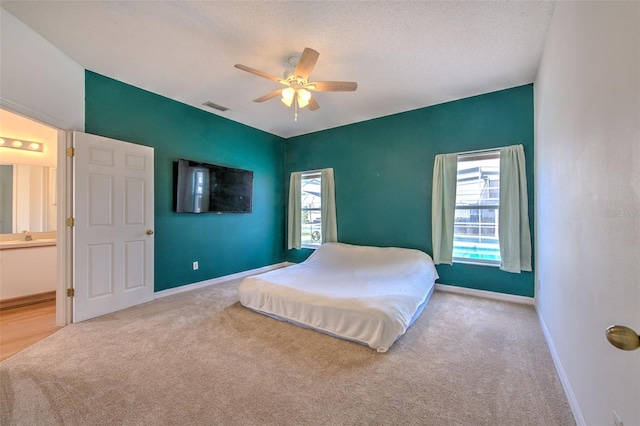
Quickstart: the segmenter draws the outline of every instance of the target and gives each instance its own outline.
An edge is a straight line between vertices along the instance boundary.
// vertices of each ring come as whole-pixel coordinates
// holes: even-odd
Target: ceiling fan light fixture
[[[298,101],[299,107],[302,108],[306,107],[309,103],[311,98],[311,93],[308,91],[304,89],[300,89],[297,91]]]
[[[286,105],[290,107],[292,105],[294,98],[295,94],[296,94],[294,89],[290,87],[287,88],[283,90],[282,91],[282,96],[281,101]]]

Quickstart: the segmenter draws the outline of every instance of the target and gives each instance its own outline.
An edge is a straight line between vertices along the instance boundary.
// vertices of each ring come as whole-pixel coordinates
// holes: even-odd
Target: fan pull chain
[[[294,121],[297,122],[298,116],[298,110],[297,93],[296,96],[294,98]]]

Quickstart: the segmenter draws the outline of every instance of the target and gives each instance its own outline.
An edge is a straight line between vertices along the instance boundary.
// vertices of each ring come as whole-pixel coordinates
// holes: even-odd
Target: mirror
[[[56,169],[46,166],[22,164],[0,164],[0,234],[6,234],[19,233],[25,230],[33,232],[40,232],[55,231],[57,218],[56,193]]]
[[[58,141],[65,136],[59,130],[0,107],[0,138],[37,142],[43,144],[43,151],[31,151],[4,146],[0,146],[0,234],[15,234],[27,230],[34,232],[56,231],[57,214],[56,197]]]

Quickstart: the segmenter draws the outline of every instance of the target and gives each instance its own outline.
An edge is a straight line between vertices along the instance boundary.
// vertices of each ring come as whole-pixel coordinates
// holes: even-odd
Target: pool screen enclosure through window
[[[462,154],[458,155],[455,217],[454,226],[453,261],[463,263],[475,263],[498,266],[500,262],[500,255],[498,239],[499,234],[500,174],[500,149],[478,153]]]

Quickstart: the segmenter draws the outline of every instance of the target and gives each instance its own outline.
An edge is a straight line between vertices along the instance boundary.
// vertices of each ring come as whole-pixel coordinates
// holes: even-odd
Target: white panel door
[[[77,322],[153,300],[154,288],[154,180],[153,176],[154,156],[153,148],[74,131],[73,138],[75,151],[73,173],[74,238],[73,283],[75,292],[73,300],[73,321]]]

